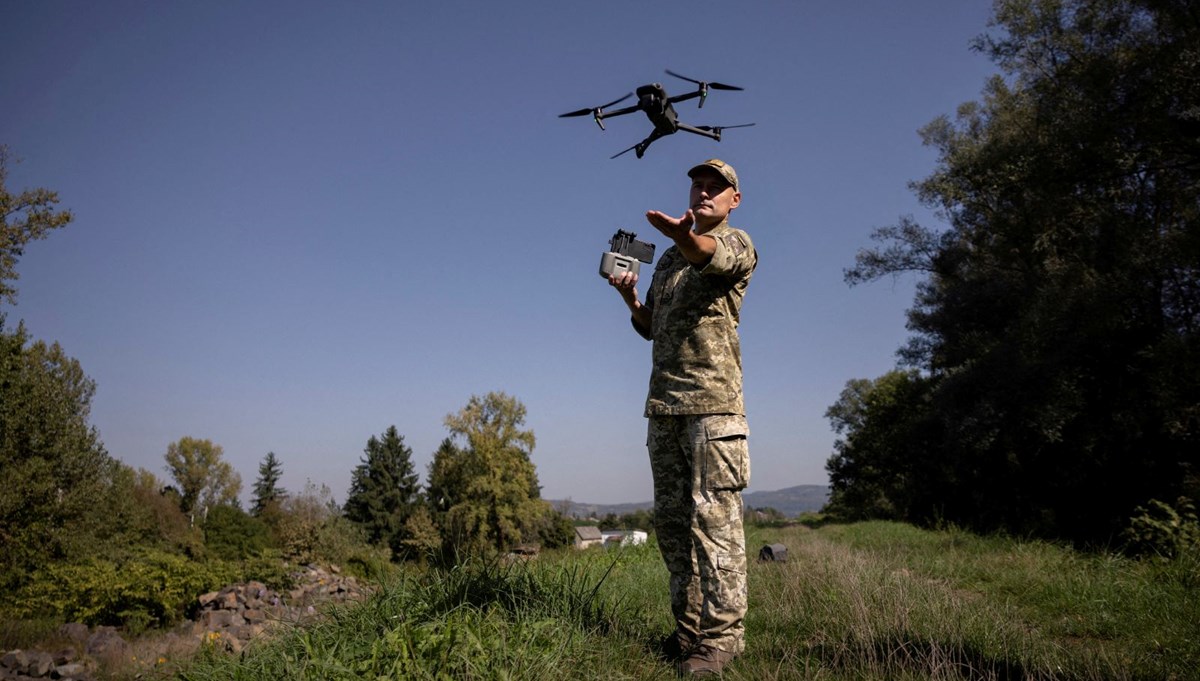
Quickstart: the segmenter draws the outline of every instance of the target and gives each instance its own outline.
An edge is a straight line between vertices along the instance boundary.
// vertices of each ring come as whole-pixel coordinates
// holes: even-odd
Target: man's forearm
[[[704,266],[709,262],[716,251],[716,241],[714,237],[690,232],[676,240],[675,243],[680,252],[689,263],[696,266]]]
[[[651,313],[649,308],[642,304],[636,299],[627,302],[634,324],[643,329],[648,333],[651,328]]]

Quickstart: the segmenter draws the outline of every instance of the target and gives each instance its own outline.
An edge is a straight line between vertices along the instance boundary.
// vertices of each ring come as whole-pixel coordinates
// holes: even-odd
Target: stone
[[[70,640],[81,644],[85,642],[90,634],[89,626],[75,621],[61,625],[57,632],[64,637]]]
[[[31,659],[26,671],[28,675],[39,678],[49,676],[51,672],[55,667],[52,656],[48,653],[34,652],[30,654]]]
[[[72,664],[61,665],[55,668],[51,673],[51,678],[58,679],[81,679],[88,678],[86,666],[78,663],[70,663]]]
[[[0,662],[5,668],[14,670],[20,673],[25,673],[28,667],[30,659],[29,655],[23,650],[17,649],[6,653],[0,658]]]
[[[215,630],[230,626],[233,622],[234,613],[226,610],[211,610],[203,612],[199,621],[207,630]]]
[[[127,643],[124,640],[113,627],[99,627],[88,637],[85,649],[88,655],[94,656],[98,656],[110,651],[120,651],[127,647]]]
[[[64,648],[53,653],[52,658],[53,661],[56,666],[61,666],[73,662],[77,659],[78,655],[77,651],[73,648]]]

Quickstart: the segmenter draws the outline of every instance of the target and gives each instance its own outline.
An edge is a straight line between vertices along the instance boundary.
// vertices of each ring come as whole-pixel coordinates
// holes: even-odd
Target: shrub
[[[205,547],[212,556],[227,560],[241,560],[258,554],[269,547],[271,543],[270,531],[264,522],[235,507],[227,505],[219,505],[212,508],[206,516],[203,527]]]
[[[44,566],[32,574],[28,582],[14,597],[14,614],[18,617],[52,616],[64,621],[79,621],[91,625],[125,625],[135,629],[172,624],[180,620],[198,595],[229,583],[237,577],[236,565],[220,562],[197,563],[180,555],[145,549],[121,561],[93,558],[77,563],[55,563]]]
[[[1151,500],[1146,507],[1139,507],[1124,534],[1127,550],[1135,555],[1156,555],[1170,559],[1180,557],[1186,553],[1200,551],[1200,520],[1191,501],[1185,497],[1179,497],[1174,507],[1158,500]]]

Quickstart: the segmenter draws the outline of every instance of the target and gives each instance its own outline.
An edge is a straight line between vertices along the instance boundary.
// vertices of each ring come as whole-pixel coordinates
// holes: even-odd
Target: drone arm
[[[705,96],[703,92],[699,90],[685,94],[673,96],[668,98],[668,102],[675,103]]]
[[[678,128],[679,130],[711,138],[720,142],[721,138],[720,129],[716,128],[709,130],[681,123],[679,123]]]
[[[623,108],[608,112],[602,112],[600,117],[607,118],[628,114],[640,110],[640,106],[632,106]]]

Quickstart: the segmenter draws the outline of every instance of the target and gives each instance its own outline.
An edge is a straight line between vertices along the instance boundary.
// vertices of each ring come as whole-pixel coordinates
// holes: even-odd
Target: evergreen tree
[[[272,508],[276,508],[287,496],[287,491],[278,486],[282,473],[282,466],[272,451],[268,453],[259,467],[259,476],[253,486],[254,497],[251,514],[257,517],[261,516]]]
[[[393,424],[384,432],[381,439],[371,436],[364,450],[365,456],[353,472],[350,490],[344,506],[345,517],[363,527],[370,541],[387,545],[397,557],[408,554],[406,522],[420,502],[418,478],[411,459],[412,453]]]

